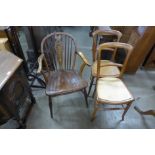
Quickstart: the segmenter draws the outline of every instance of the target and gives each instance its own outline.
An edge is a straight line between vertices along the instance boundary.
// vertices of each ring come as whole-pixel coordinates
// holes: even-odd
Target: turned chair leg
[[[98,103],[95,103],[94,108],[94,110],[92,114],[91,121],[94,121],[95,117],[96,119],[97,106],[96,104]]]
[[[87,93],[86,88],[84,88],[82,92],[83,92],[86,104],[87,108],[88,106]]]
[[[94,81],[94,77],[92,76],[89,88],[88,95],[89,96],[92,86]]]
[[[97,108],[95,108],[92,114],[91,122],[92,120],[93,122],[96,117]]]
[[[130,107],[132,102],[130,103],[128,103],[122,115],[122,121],[124,121],[124,117]]]
[[[53,112],[52,103],[52,99],[50,95],[49,98],[49,106],[51,117],[52,119],[53,117]]]

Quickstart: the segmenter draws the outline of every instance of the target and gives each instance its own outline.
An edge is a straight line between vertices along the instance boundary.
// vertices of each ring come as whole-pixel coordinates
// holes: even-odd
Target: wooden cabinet
[[[143,67],[147,69],[154,69],[155,67],[155,43],[152,48],[146,57],[144,63],[143,62]]]
[[[134,48],[133,50],[127,66],[126,71],[128,73],[132,73],[130,74],[136,73],[136,72],[138,69],[143,63],[146,57],[154,45],[155,41],[155,27],[151,26],[150,27],[146,27],[142,30],[138,29],[134,32],[137,34],[137,39],[134,43],[134,45],[133,43]]]
[[[27,115],[31,107],[35,101],[35,100],[32,95],[31,92],[26,75],[21,64],[22,60],[13,54],[9,52],[5,52],[1,51],[0,54],[0,68],[1,72],[0,77],[0,123],[4,123],[11,118],[13,118],[17,120],[21,127],[25,127],[25,122],[28,115]]]
[[[120,31],[122,34],[122,38],[121,36],[120,42],[128,43],[128,42],[131,37],[132,32],[136,30],[138,27],[139,26],[110,26],[111,28],[112,29]]]

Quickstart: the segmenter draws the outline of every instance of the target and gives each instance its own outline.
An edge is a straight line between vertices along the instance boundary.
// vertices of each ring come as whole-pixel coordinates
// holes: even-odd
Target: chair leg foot
[[[131,103],[128,103],[122,115],[122,121],[124,121],[125,114],[126,114],[131,105]]]
[[[52,103],[52,99],[50,95],[49,97],[49,106],[51,118],[53,119],[53,112]]]
[[[92,77],[91,80],[89,88],[88,95],[89,96],[92,86],[94,81],[94,77]]]
[[[91,121],[95,121],[94,120],[96,117],[97,108],[95,108],[92,115],[91,120]]]
[[[83,91],[84,96],[86,104],[87,108],[88,106],[87,93],[86,88],[84,88]]]

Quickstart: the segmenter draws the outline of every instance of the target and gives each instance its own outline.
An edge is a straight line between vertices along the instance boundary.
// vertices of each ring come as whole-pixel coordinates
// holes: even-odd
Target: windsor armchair
[[[104,43],[100,45],[98,49],[97,62],[97,69],[96,84],[97,82],[96,89],[96,94],[95,98],[94,111],[92,116],[92,120],[94,120],[96,115],[96,112],[99,110],[124,110],[123,114],[122,115],[122,120],[124,120],[124,117],[134,99],[133,97],[122,80],[121,79],[124,73],[126,65],[127,65],[129,57],[130,57],[133,47],[131,45],[123,43],[115,42],[110,42],[108,43]],[[125,60],[124,60],[123,64],[115,63],[116,62],[111,62],[107,64],[102,64],[100,60],[101,60],[101,53],[105,51],[103,50],[108,48],[113,50],[109,51],[111,50],[108,51],[114,53],[113,49],[118,48],[122,48],[125,50],[126,54]],[[108,66],[115,66],[119,68],[120,68],[120,73],[118,77],[109,76],[107,77],[102,77],[101,70],[103,68]],[[120,105],[123,107],[121,108],[115,108],[117,107],[111,108],[101,108],[100,105],[103,104],[108,104],[113,106]]]
[[[41,50],[42,54],[39,56],[38,60],[39,64],[38,73],[42,73],[44,77],[46,84],[46,95],[48,95],[49,99],[49,105],[51,117],[53,118],[52,98],[59,95],[64,95],[70,93],[76,92],[77,91],[81,91],[84,95],[87,107],[88,105],[86,88],[88,84],[87,81],[82,79],[82,75],[84,68],[86,65],[90,66],[90,65],[82,52],[78,51],[77,46],[73,37],[69,34],[62,32],[56,32],[48,35],[42,40],[41,45]],[[75,65],[77,56],[79,56],[83,62],[80,66],[80,70],[78,72],[75,68]],[[42,66],[42,62],[44,59],[46,69],[48,72],[48,74],[45,74]]]
[[[121,40],[122,33],[118,31],[114,30],[97,30],[95,31],[94,31],[92,35],[93,39],[92,50],[93,63],[91,73],[91,80],[89,88],[88,95],[90,94],[91,89],[94,82],[94,80],[97,75],[97,63],[96,59],[97,55],[97,48],[101,43],[110,42],[119,42],[120,38]],[[103,78],[104,76],[113,75],[119,75],[119,71],[117,67],[115,66],[108,66],[104,68],[103,67],[101,71],[102,73]],[[110,56],[108,51],[107,50],[109,49],[103,49],[106,51],[101,55],[102,59],[110,59]],[[102,65],[105,64],[107,64],[111,62],[108,60],[101,60]],[[113,55],[112,59],[114,60],[116,55]],[[115,50],[115,54],[116,53],[116,49],[112,49]],[[95,90],[94,91],[95,93]]]

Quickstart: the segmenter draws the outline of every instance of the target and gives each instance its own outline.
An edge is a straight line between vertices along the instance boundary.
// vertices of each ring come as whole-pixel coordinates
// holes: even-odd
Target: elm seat
[[[133,101],[134,98],[133,97],[129,91],[126,86],[123,82],[123,81],[118,78],[110,77],[104,77],[106,78],[101,78],[98,80],[97,87],[97,99],[98,101],[102,101],[112,104],[119,104],[117,103],[121,104],[121,103]]]
[[[46,89],[46,94],[49,95],[56,96],[60,94],[62,95],[63,94],[70,93],[68,92],[72,93],[73,91],[77,91],[83,89],[88,85],[87,81],[83,80],[78,73],[73,70],[67,70],[69,71],[62,70],[57,71],[51,72],[51,73]]]
[[[119,71],[118,67],[114,66],[104,66],[106,67],[102,67],[100,71],[100,75],[101,77],[108,76],[113,76],[118,77],[120,74],[120,69]],[[92,66],[92,76],[96,77],[97,75],[97,61],[95,61]],[[101,60],[101,65],[106,65],[111,63],[111,61],[107,60]]]

